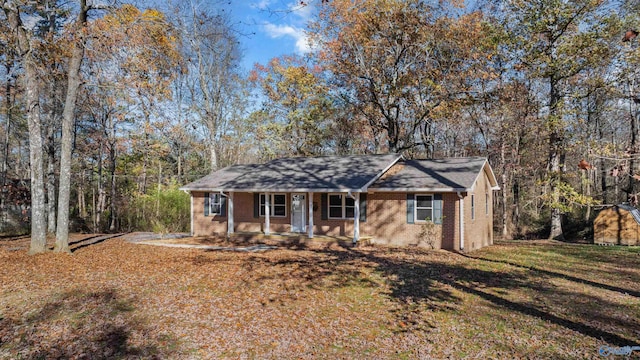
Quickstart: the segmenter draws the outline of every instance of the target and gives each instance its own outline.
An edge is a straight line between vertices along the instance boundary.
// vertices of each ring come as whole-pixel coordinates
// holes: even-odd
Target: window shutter
[[[328,194],[324,193],[322,193],[321,196],[321,219],[323,220],[327,220],[328,218]]]
[[[221,207],[220,216],[225,217],[227,216],[227,197],[225,196],[220,195]]]
[[[406,202],[407,206],[406,209],[407,223],[411,224],[415,224],[414,217],[414,209],[415,203],[414,205],[415,198],[413,193],[407,193],[406,196]]]
[[[358,219],[362,222],[365,222],[366,220],[366,214],[367,198],[367,194],[365,193],[361,193],[360,196],[360,219]]]
[[[204,195],[204,216],[209,216],[210,206],[210,194],[207,192],[205,192]]]
[[[442,217],[443,209],[443,205],[442,194],[434,194],[433,213],[434,211],[434,223],[437,224],[442,224],[443,219]]]
[[[253,196],[254,206],[254,210],[253,217],[255,218],[259,218],[260,212],[260,194],[258,193],[254,193]]]

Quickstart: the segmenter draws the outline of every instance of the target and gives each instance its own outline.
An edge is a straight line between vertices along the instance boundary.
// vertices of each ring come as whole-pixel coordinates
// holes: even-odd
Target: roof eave
[[[472,190],[468,188],[369,188],[368,191],[373,192],[418,192],[441,193],[452,193],[465,192],[469,192]]]
[[[194,192],[234,192],[257,193],[263,193],[267,192],[272,193],[309,193],[307,192],[329,193],[333,192],[338,193],[358,192],[362,192],[362,189],[337,188],[304,188],[282,189],[273,189],[255,188],[245,189],[223,188],[180,188],[180,190]]]

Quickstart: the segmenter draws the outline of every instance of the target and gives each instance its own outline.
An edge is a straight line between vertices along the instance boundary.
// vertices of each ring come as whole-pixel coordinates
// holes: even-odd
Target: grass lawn
[[[278,249],[254,253],[172,248],[134,244],[115,238],[77,249],[72,255],[58,254],[27,256],[24,240],[0,241],[0,359],[225,358],[334,358],[357,359],[390,358],[404,359],[425,358],[604,358],[597,353],[601,347],[640,346],[640,248],[553,244],[545,242],[500,244],[465,255],[441,251],[372,247],[346,248],[336,245],[283,246]]]

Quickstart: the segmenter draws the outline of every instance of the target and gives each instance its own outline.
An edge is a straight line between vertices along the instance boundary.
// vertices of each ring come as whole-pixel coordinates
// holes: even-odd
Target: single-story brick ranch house
[[[486,158],[474,157],[433,160],[407,160],[398,154],[340,156],[300,157],[278,159],[262,164],[235,165],[214,172],[181,188],[191,194],[191,236],[202,236],[239,232],[286,233],[302,233],[311,238],[318,234],[333,236],[352,236],[355,243],[365,236],[371,243],[404,246],[413,245],[455,250],[471,251],[493,243],[493,191],[499,189],[493,172]],[[428,233],[430,239],[425,239],[424,224],[430,221],[434,224]]]

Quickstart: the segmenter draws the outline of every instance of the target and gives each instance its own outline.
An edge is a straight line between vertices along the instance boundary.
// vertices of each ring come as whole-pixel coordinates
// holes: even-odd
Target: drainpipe
[[[354,199],[354,229],[353,244],[355,245],[359,239],[360,235],[359,226],[359,222],[360,212],[359,203],[360,193],[356,193],[355,197],[354,194],[350,191],[348,191],[347,196],[348,196],[353,199]]]
[[[460,191],[458,191],[457,194],[459,198],[459,222],[460,244],[460,250],[463,251],[464,249],[464,199]]]

